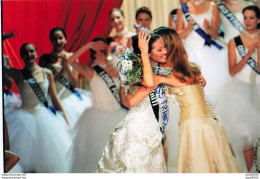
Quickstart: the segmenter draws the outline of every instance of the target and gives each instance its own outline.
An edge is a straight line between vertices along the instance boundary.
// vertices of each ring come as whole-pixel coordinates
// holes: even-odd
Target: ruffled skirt
[[[65,121],[63,117],[58,113],[55,116],[51,111],[39,105],[32,109],[21,109],[15,110],[11,113],[5,113],[9,133],[10,147],[10,151],[16,153],[20,158],[19,162],[25,172],[49,173],[53,173],[57,172],[61,173],[68,172],[68,168],[70,159],[69,153],[68,153],[72,143],[72,139],[69,133],[69,130]]]
[[[98,172],[101,173],[162,173],[167,172],[166,164],[163,151],[162,142],[162,135],[160,131],[158,123],[152,111],[150,110],[139,108],[137,106],[129,111],[126,117],[117,127],[114,133],[111,134],[110,139],[105,148],[101,159],[98,164]]]

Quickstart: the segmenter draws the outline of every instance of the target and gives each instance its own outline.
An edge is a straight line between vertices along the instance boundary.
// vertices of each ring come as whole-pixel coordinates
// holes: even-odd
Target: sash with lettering
[[[238,51],[241,57],[244,58],[246,55],[247,54],[245,50],[244,46],[240,37],[241,36],[238,36],[234,38],[235,43]],[[246,64],[247,63],[258,75],[260,75],[260,71],[258,70],[258,66],[256,61],[251,57],[247,60]]]
[[[78,91],[72,86],[67,78],[62,75],[62,76],[58,78],[58,82],[68,89],[69,90],[74,94],[81,100],[83,100],[83,99]],[[54,67],[53,67],[51,63],[49,63],[45,66],[52,71],[52,72],[54,76],[57,72]]]
[[[152,108],[155,116],[159,124],[161,133],[164,135],[165,127],[167,125],[169,118],[169,114],[167,100],[164,89],[164,84],[159,84],[149,95],[149,96],[151,103]],[[161,118],[160,119],[159,114],[161,114]]]
[[[199,34],[205,41],[205,44],[203,44],[209,46],[213,45],[218,49],[220,50],[224,48],[214,40],[212,39],[210,35],[208,35],[194,20],[193,29],[193,30]],[[191,21],[189,20],[192,19],[190,15],[189,10],[187,4],[183,4],[181,5],[183,12],[183,13],[187,21]]]
[[[113,80],[108,73],[104,70],[98,65],[95,65],[93,68],[99,75],[104,81],[111,92],[121,106],[122,106],[121,104],[121,100],[119,94],[119,92]]]
[[[218,6],[218,8],[220,11],[229,21],[240,33],[242,33],[246,30],[242,23],[238,20],[234,14],[226,7],[224,3],[219,3]]]
[[[53,112],[55,115],[57,110],[54,106],[49,106],[46,98],[42,90],[37,82],[30,72],[30,71],[24,68],[23,71],[24,78],[26,79],[34,92],[37,97],[41,103],[42,104],[47,108]]]
[[[172,19],[172,20],[174,23],[175,25],[177,22],[177,10],[179,9],[174,9],[170,12]]]

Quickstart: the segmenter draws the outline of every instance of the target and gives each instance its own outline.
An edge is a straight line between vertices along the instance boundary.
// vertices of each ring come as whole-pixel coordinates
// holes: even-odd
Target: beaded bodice
[[[199,84],[194,84],[196,85],[189,85],[181,87],[169,87],[168,89],[168,93],[170,94],[174,94],[180,106],[181,111],[180,116],[180,120],[179,125],[185,120],[191,118],[198,117],[202,118],[207,117],[211,117],[217,119],[217,116],[208,104],[205,99],[204,91],[202,88]]]

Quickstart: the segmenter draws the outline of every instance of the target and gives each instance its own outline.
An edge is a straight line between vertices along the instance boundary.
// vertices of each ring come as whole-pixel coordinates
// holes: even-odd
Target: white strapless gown
[[[188,55],[189,61],[196,63],[200,67],[202,75],[203,75],[207,83],[204,89],[207,100],[213,107],[217,99],[214,96],[216,91],[218,91],[225,81],[229,79],[230,77],[228,70],[228,59],[227,55],[228,55],[226,46],[217,41],[220,45],[224,47],[222,50],[217,49],[214,45],[208,46],[204,46],[205,40],[200,36],[193,29],[188,36],[184,40],[183,38],[183,43]],[[212,12],[213,2],[208,11],[202,14],[196,15],[191,14],[191,16],[200,26],[203,30],[203,23],[204,19],[208,20],[209,24],[211,24]],[[185,17],[183,17],[186,28],[188,24]]]
[[[97,164],[99,160],[102,155],[103,150],[106,144],[109,139],[109,134],[114,131],[117,124],[126,116],[127,110],[123,109],[110,91],[106,84],[100,76],[94,71],[94,76],[90,83],[90,88],[94,96],[94,103],[93,107],[88,109],[84,112],[79,120],[76,125],[74,131],[75,136],[73,152],[74,156],[71,168],[71,171],[75,173],[92,173],[96,172],[97,168]],[[117,87],[119,88],[120,82],[118,78],[112,78]]]
[[[19,89],[22,101],[22,104],[21,108],[14,110],[10,113],[5,112],[5,116],[9,133],[10,147],[10,151],[16,153],[20,158],[19,165],[20,163],[24,171],[24,172],[53,173],[59,172],[60,173],[68,172],[70,159],[69,150],[72,143],[72,139],[69,133],[69,130],[65,120],[58,111],[55,115],[41,104],[26,80],[24,80],[17,85]],[[38,83],[47,98],[49,82],[45,73],[45,79]]]
[[[149,96],[148,96],[140,102],[137,106],[131,108],[123,121],[116,127],[115,132],[111,133],[110,138],[104,150],[103,155],[101,159],[98,164],[98,172],[101,173],[166,173],[167,171],[166,164],[163,151],[162,142],[162,134],[160,131],[159,126],[152,109],[150,102]]]
[[[248,172],[247,169],[243,153],[243,149],[247,149],[252,147],[254,142],[260,135],[260,75],[259,75],[249,67],[246,63],[242,70],[238,73],[221,88],[216,96],[218,99],[215,110],[223,120],[222,121],[226,129],[229,138],[232,144],[240,167],[242,172]],[[257,50],[255,50],[252,55],[252,59],[257,59]],[[242,59],[236,49],[237,63]],[[230,106],[227,108],[227,104]],[[248,49],[245,50],[248,52]]]

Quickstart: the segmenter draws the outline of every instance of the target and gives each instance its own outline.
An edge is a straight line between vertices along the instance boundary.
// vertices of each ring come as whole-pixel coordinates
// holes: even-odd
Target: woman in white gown
[[[10,146],[10,151],[16,153],[20,158],[20,163],[25,173],[26,172],[42,172],[40,173],[68,172],[70,156],[68,154],[69,149],[71,146],[72,140],[69,134],[69,123],[59,100],[56,94],[53,76],[49,70],[40,67],[36,65],[36,57],[37,59],[36,49],[32,43],[24,43],[20,49],[20,54],[25,64],[25,68],[21,70],[10,68],[4,68],[4,73],[13,78],[19,89],[22,101],[22,105],[21,108],[12,111],[12,113],[5,113],[5,116],[9,132]],[[47,95],[50,95],[55,108],[59,110],[54,115],[54,110],[47,104]],[[64,114],[62,115],[59,111],[60,111]]]
[[[165,42],[168,50],[168,62],[166,65],[173,68],[170,78],[159,76],[160,83],[164,83],[170,85],[167,92],[170,95],[174,94],[180,106],[179,137],[177,172],[180,173],[228,173],[239,172],[239,168],[235,157],[232,152],[232,148],[226,135],[225,130],[214,112],[206,102],[203,90],[199,83],[200,70],[195,66],[190,66],[185,50],[179,37],[176,31],[167,27],[164,27],[155,29],[156,34],[161,35]],[[170,120],[173,118],[170,115]]]
[[[183,40],[183,43],[188,55],[189,61],[194,62],[200,67],[202,75],[203,75],[207,82],[207,86],[205,86],[205,94],[210,104],[214,105],[216,101],[214,95],[226,80],[229,79],[228,69],[227,54],[227,49],[225,46],[215,39],[218,39],[218,34],[220,23],[220,19],[218,9],[215,3],[203,0],[191,0],[186,4],[182,4],[181,8],[177,11],[177,25],[176,29],[178,33]],[[190,16],[191,17],[187,16],[189,11]]]
[[[60,100],[65,111],[71,126],[73,128],[77,121],[85,110],[91,107],[93,103],[92,98],[92,94],[87,91],[82,89],[76,88],[78,83],[78,72],[71,67],[66,61],[59,57],[60,53],[64,53],[68,56],[72,56],[73,53],[67,52],[64,49],[67,42],[67,35],[63,28],[55,27],[50,32],[49,37],[53,47],[53,51],[51,53],[42,55],[39,60],[39,65],[44,68],[49,68],[52,72],[54,76],[57,94]]]
[[[259,71],[260,67],[260,57],[259,53],[260,45],[259,46],[260,39],[259,30],[257,27],[260,21],[259,8],[256,6],[248,6],[249,9],[245,8],[243,11],[244,19],[244,23],[246,28],[246,32],[230,40],[228,47],[229,53],[229,70],[230,74],[233,78],[227,82],[217,95],[218,101],[216,105],[216,111],[222,119],[228,118],[228,120],[222,120],[227,130],[227,133],[234,148],[240,167],[243,172],[248,172],[251,167],[253,158],[253,143],[260,135],[260,75]],[[231,104],[228,109],[224,107],[224,104]],[[242,51],[244,47],[245,51]],[[240,53],[238,49],[241,49]]]
[[[111,24],[115,30],[116,32],[116,34],[112,37],[110,37],[106,39],[109,45],[108,51],[109,59],[110,60],[111,60],[114,67],[116,68],[117,66],[117,64],[122,55],[121,50],[126,48],[127,47],[131,47],[130,40],[134,33],[130,32],[125,26],[125,18],[124,13],[121,9],[115,8],[109,12],[109,17]]]
[[[111,133],[110,138],[104,150],[102,158],[98,163],[98,173],[162,173],[167,172],[166,164],[164,156],[162,144],[163,136],[162,132],[160,130],[160,126],[155,116],[151,103],[151,99],[149,95],[158,84],[151,82],[153,79],[153,73],[150,67],[150,57],[159,62],[167,62],[166,53],[167,53],[162,39],[158,36],[156,38],[152,37],[149,43],[149,49],[148,46],[148,42],[150,38],[146,39],[147,34],[142,31],[139,35],[139,40],[138,44],[141,52],[142,62],[144,66],[144,75],[142,83],[145,86],[131,86],[128,93],[125,97],[131,107],[124,120],[120,122],[113,133]],[[149,79],[145,76],[149,74]],[[148,88],[152,90],[148,93]],[[150,53],[148,58],[148,51]],[[162,116],[158,117],[162,119]]]
[[[107,50],[108,46],[105,40],[101,38],[96,38],[91,41],[93,42],[88,43],[75,52],[76,53],[67,60],[73,67],[76,70],[86,78],[90,86],[90,89],[94,96],[94,102],[93,107],[85,111],[79,120],[75,127],[75,136],[73,152],[74,155],[71,170],[72,172],[81,173],[94,173],[97,169],[97,163],[107,142],[110,133],[121,120],[125,117],[127,110],[122,107],[119,93],[120,83],[117,70],[107,61]],[[89,48],[91,52],[91,56],[94,61],[92,67],[82,65],[74,61]]]

